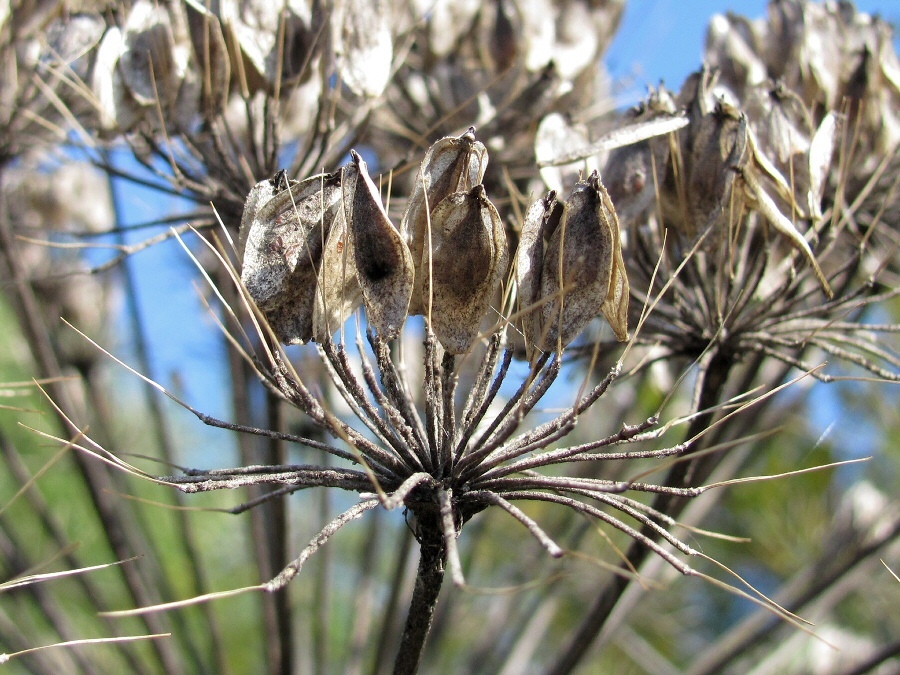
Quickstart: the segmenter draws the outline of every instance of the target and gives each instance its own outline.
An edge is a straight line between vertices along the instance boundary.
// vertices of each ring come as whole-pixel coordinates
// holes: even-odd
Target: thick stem
[[[431,627],[444,575],[446,556],[446,549],[437,511],[433,514],[427,514],[427,520],[420,518],[419,527],[420,559],[413,594],[394,669],[394,675],[411,675],[417,672],[421,659],[427,637]]]

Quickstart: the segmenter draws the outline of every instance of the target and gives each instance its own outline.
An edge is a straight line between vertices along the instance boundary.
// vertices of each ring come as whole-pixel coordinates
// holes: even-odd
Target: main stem
[[[428,514],[427,519],[420,519],[418,537],[420,545],[420,559],[413,594],[394,669],[394,675],[411,675],[417,672],[428,635],[431,628],[444,575],[446,556],[446,549],[436,510],[434,514]]]

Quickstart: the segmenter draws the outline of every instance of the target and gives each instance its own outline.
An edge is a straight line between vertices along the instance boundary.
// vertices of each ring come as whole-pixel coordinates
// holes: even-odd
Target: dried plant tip
[[[261,181],[251,191],[245,203],[238,246],[243,249],[242,280],[250,295],[262,310],[279,339],[288,344],[307,342],[313,335],[313,312],[317,278],[322,257],[322,245],[339,213],[341,193],[339,175],[317,175],[300,182],[288,181],[283,171],[269,180]]]
[[[343,196],[345,217],[348,221],[358,279],[369,321],[381,337],[388,339],[396,337],[405,320],[413,287],[414,269],[411,255],[403,239],[388,217],[382,205],[378,190],[369,176],[366,164],[355,151],[351,150],[353,163],[343,169]]]
[[[602,312],[620,341],[627,339],[627,312],[629,289],[621,248],[618,222],[613,205],[596,172],[586,181],[579,182],[568,199],[562,221],[551,237],[546,251],[542,275],[541,296],[545,302],[541,311],[542,329],[535,342],[544,350],[555,350],[567,346],[594,317]]]
[[[475,139],[475,127],[471,127],[459,137],[446,137],[435,142],[426,153],[418,171],[413,192],[409,199],[401,223],[400,230],[409,245],[415,268],[415,280],[409,314],[424,314],[427,310],[427,297],[422,293],[428,273],[425,253],[430,237],[428,229],[431,213],[442,200],[455,193],[470,191],[481,182],[487,166],[488,158],[485,146]]]
[[[482,322],[505,275],[508,262],[507,242],[503,225],[497,210],[486,196],[483,185],[478,184],[469,192],[457,192],[444,199],[432,212],[431,280],[425,279],[425,294],[431,292],[431,326],[446,351],[452,354],[460,354],[468,351],[478,334]],[[425,270],[430,269],[426,259]]]

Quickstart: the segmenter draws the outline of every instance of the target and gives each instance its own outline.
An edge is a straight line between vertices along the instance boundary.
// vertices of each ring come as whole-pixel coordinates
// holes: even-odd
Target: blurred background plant
[[[375,437],[339,386],[362,374],[329,352],[330,336],[286,350],[287,361],[328,415],[289,405],[265,363],[240,354],[276,352],[271,335],[250,331],[252,313],[215,245],[229,258],[253,186],[296,180],[365,163],[420,272],[426,245],[405,206],[425,203],[416,171],[437,139],[474,132],[486,155],[464,190],[493,204],[513,263],[469,353],[428,370],[426,322],[413,316],[390,353],[412,383],[450,370],[464,395],[508,367],[486,419],[501,415],[545,350],[555,353],[560,375],[522,424],[526,433],[562,414],[616,366],[621,373],[560,444],[569,447],[613,437],[626,425],[647,425],[636,458],[569,462],[557,477],[518,473],[546,497],[521,508],[569,554],[559,559],[497,508],[474,515],[458,540],[467,586],[443,588],[422,662],[422,672],[896,672],[900,648],[896,572],[900,569],[897,435],[897,265],[900,66],[891,26],[844,3],[773,2],[761,19],[719,14],[710,20],[703,66],[676,91],[661,85],[628,111],[620,104],[629,83],[612,81],[601,64],[627,9],[622,1],[368,2],[139,2],[130,3],[11,2],[0,5],[0,243],[3,285],[0,432],[0,557],[4,578],[123,561],[121,566],[0,591],[0,649],[7,653],[78,638],[172,633],[168,639],[39,651],[13,659],[10,672],[387,672],[394,662],[416,577],[418,524],[376,507],[321,548],[287,589],[124,618],[97,615],[259,584],[276,576],[325,525],[357,503],[352,493],[259,485],[192,496],[130,475],[41,433],[99,447],[153,475],[183,473],[190,484],[229,467],[304,465],[350,473],[352,449]],[[577,235],[573,186],[596,169],[608,193],[631,294],[628,347],[619,346],[624,318],[602,309],[615,330],[596,319],[549,340],[554,258],[563,263],[561,201]],[[646,520],[630,519],[643,541],[550,502],[562,500],[557,478],[597,509],[597,480],[627,486],[650,479],[663,488],[649,501],[664,528],[814,624],[813,637],[737,595],[676,573],[648,544],[674,550]],[[188,282],[172,283],[161,326],[146,323],[135,261],[152,259],[150,275],[201,279],[188,251],[212,283],[197,283],[206,311]],[[202,369],[160,369],[157,340],[200,329],[219,336],[202,355]],[[866,456],[870,462],[705,492],[690,501],[679,490],[752,475],[770,475]],[[193,407],[195,416],[114,363],[61,318]],[[275,431],[269,437],[201,427],[207,413],[241,428]],[[432,327],[449,352],[468,352],[452,346],[436,315]],[[367,320],[349,306],[348,337]],[[414,285],[412,314],[424,314],[422,289]],[[435,407],[414,385],[408,395],[421,408]],[[681,462],[650,455],[670,447]],[[351,460],[329,459],[330,442]],[[374,492],[354,477],[347,489]],[[803,372],[810,376],[767,397]]]

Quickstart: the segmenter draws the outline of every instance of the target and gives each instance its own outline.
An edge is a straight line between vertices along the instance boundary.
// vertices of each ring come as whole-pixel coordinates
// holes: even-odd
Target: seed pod
[[[692,151],[687,168],[688,221],[685,233],[689,240],[702,233],[712,224],[713,230],[709,245],[713,247],[727,229],[734,203],[732,197],[736,176],[735,169],[747,166],[750,160],[748,151],[749,135],[746,116],[733,106],[720,102],[712,112],[702,117],[693,139]]]
[[[202,100],[205,117],[210,118],[223,110],[227,104],[231,71],[228,49],[221,22],[200,0],[186,0],[185,5],[194,52],[198,65],[202,88]]]
[[[516,278],[520,311],[524,313],[521,324],[526,341],[526,356],[530,360],[536,343],[541,333],[541,319],[542,311],[538,304],[541,297],[541,280],[544,263],[544,254],[545,240],[551,238],[564,212],[564,205],[556,197],[556,191],[550,191],[547,195],[530,206],[526,214],[520,238],[516,261]]]
[[[446,351],[452,354],[466,353],[476,338],[491,302],[505,276],[508,263],[508,255],[505,231],[497,210],[486,196],[484,186],[479,184],[467,192],[456,192],[440,202],[432,212],[432,245],[430,262],[427,251],[423,267],[426,308],[433,330]]]
[[[368,173],[366,164],[355,151],[351,150],[353,163],[344,168],[342,177],[344,213],[350,225],[349,231],[357,275],[368,317],[370,323],[382,337],[389,339],[396,337],[406,318],[413,286],[414,272],[412,257],[400,234],[390,221],[382,205],[379,193]]]
[[[428,297],[423,295],[424,280],[427,275],[427,267],[422,267],[429,240],[428,226],[430,214],[440,202],[450,195],[459,192],[469,192],[482,181],[486,168],[488,159],[485,145],[475,140],[475,127],[471,127],[461,137],[447,137],[439,140],[430,147],[421,164],[416,177],[415,186],[402,219],[400,230],[408,243],[415,268],[415,280],[409,311],[410,315],[423,314],[426,310]],[[432,241],[434,227],[432,222]]]
[[[621,249],[618,221],[611,200],[595,171],[588,179],[577,184],[567,202],[562,219],[549,241],[544,258],[540,296],[544,302],[541,312],[541,332],[536,338],[537,345],[544,350],[558,350],[569,344],[593,318],[602,312],[620,340],[627,340],[627,312],[629,289]]]
[[[649,209],[655,205],[658,189],[664,178],[671,147],[675,142],[675,136],[668,134],[614,149],[610,154],[603,173],[604,181],[622,226],[626,227],[643,222]],[[649,98],[630,113],[628,124],[638,124],[657,119],[671,119],[676,110],[674,98],[662,85],[658,90],[651,90]]]
[[[322,257],[322,245],[340,212],[341,187],[338,174],[313,176],[301,182],[288,182],[282,171],[272,179],[260,182],[252,190],[246,201],[239,239],[243,252],[242,280],[249,293],[266,317],[279,340],[287,344],[305,343],[313,336],[313,310],[316,293],[316,282]]]

